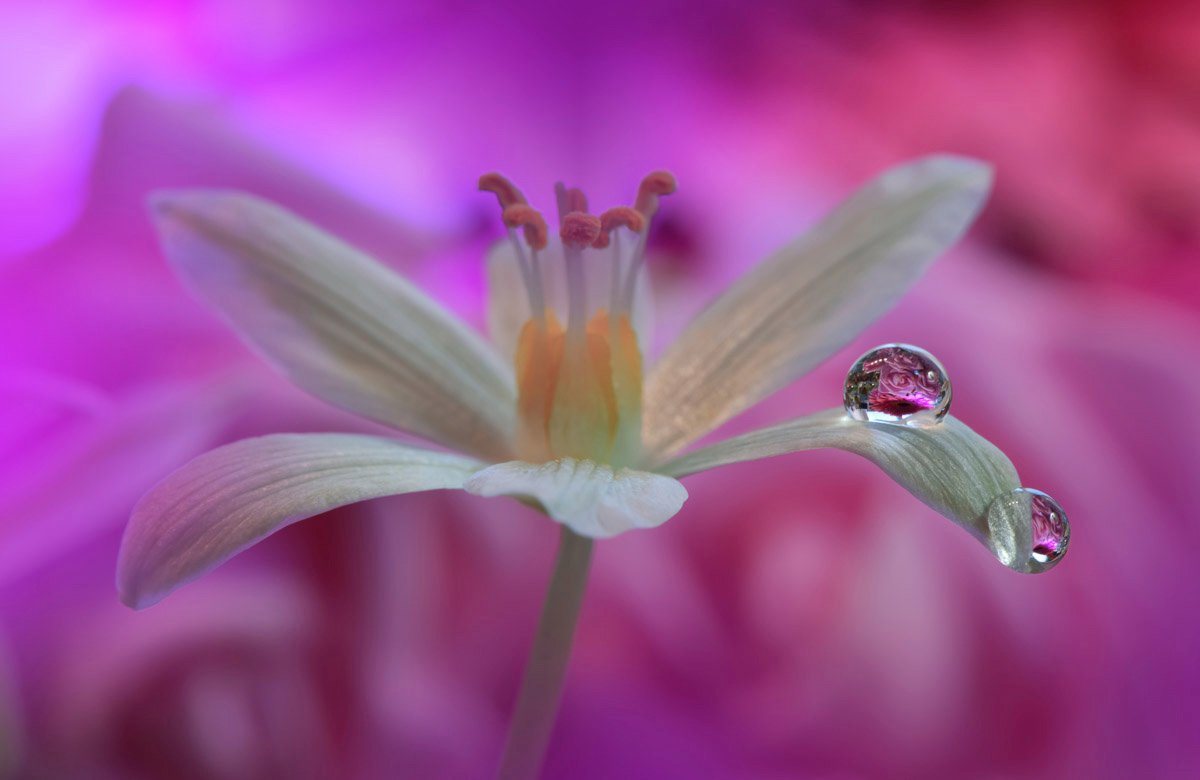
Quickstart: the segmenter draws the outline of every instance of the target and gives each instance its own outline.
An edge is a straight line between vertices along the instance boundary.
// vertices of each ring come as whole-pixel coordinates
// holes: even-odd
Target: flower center
[[[613,207],[597,217],[588,212],[587,199],[580,190],[556,184],[559,235],[553,240],[541,213],[529,206],[520,190],[498,173],[481,176],[479,188],[497,195],[528,298],[531,315],[520,330],[515,357],[518,399],[517,453],[522,458],[536,463],[566,456],[622,466],[634,464],[641,449],[642,353],[635,324],[634,305],[650,221],[658,207],[659,197],[675,191],[675,179],[668,172],[654,172],[642,180],[634,207]]]

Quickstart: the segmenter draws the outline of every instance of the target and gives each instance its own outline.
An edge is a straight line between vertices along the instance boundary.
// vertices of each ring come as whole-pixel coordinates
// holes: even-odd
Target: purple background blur
[[[809,453],[738,465],[687,480],[691,501],[667,526],[600,544],[547,774],[555,778],[1200,777],[1200,523],[1200,348],[1200,5],[1185,2],[823,3],[613,2],[578,8],[534,0],[520,5],[260,0],[143,3],[4,0],[0,15],[0,771],[35,778],[478,778],[492,771],[550,567],[557,529],[516,503],[432,493],[358,505],[294,526],[143,614],[122,608],[113,590],[115,552],[130,506],[150,484],[195,454],[225,441],[268,431],[365,430],[367,425],[309,399],[272,374],[174,280],[157,251],[142,203],[156,186],[240,187],[276,200],[399,267],[473,322],[482,323],[482,251],[500,232],[493,202],[473,188],[480,172],[503,170],[544,207],[556,176],[585,187],[598,205],[628,202],[641,173],[664,166],[680,177],[651,238],[661,343],[724,284],[885,166],[931,150],[974,154],[996,163],[998,188],[979,225],[892,313],[819,371],[728,426],[731,432],[838,404],[843,370],[865,347],[899,339],[933,351],[955,377],[955,413],[1008,452],[1027,483],[1061,499],[1074,521],[1073,549],[1059,568],[1041,578],[1016,575],[865,462],[841,453]]]

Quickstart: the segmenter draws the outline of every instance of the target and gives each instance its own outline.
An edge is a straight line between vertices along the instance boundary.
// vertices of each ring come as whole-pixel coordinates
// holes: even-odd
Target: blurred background
[[[605,4],[239,0],[160,2],[3,0],[0,20],[0,774],[25,778],[486,778],[494,767],[552,559],[557,529],[520,504],[433,493],[357,505],[293,526],[144,613],[120,606],[113,586],[116,548],[131,505],[154,481],[203,450],[244,436],[275,431],[364,430],[366,424],[308,398],[277,377],[174,280],[157,250],[142,200],[154,187],[207,185],[245,189],[278,201],[401,269],[475,324],[483,323],[483,251],[501,232],[493,200],[474,191],[480,172],[503,170],[543,207],[558,176],[586,188],[594,204],[628,203],[642,173],[665,166],[678,174],[681,191],[665,203],[650,243],[661,343],[728,282],[883,167],[932,150],[977,155],[996,164],[997,189],[979,224],[894,311],[817,372],[726,427],[734,432],[839,404],[844,369],[865,349],[888,340],[918,343],[939,357],[955,379],[955,413],[1010,454],[1026,485],[1053,493],[1069,510],[1074,534],[1067,560],[1046,576],[1018,576],[871,466],[844,453],[807,453],[734,466],[688,479],[689,505],[667,526],[600,544],[546,776],[556,778],[1165,778],[1200,776],[1200,577],[1195,566],[1200,498],[1200,256],[1200,5],[1190,2],[609,2]]]

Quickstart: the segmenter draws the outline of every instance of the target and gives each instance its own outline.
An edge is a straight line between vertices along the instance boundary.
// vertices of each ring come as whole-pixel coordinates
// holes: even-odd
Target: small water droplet
[[[1033,496],[1032,529],[1033,543],[1032,556],[1035,561],[1045,564],[1058,560],[1066,552],[1070,538],[1070,525],[1065,512],[1059,503],[1049,495],[1037,490],[1025,489]]]
[[[1018,488],[995,499],[988,509],[988,524],[1000,561],[1013,568],[1032,573],[1048,571],[1066,554],[1070,540],[1070,525],[1066,513],[1056,500],[1044,492],[1028,488]],[[1018,543],[1023,550],[1019,556],[1016,551]]]
[[[847,412],[855,419],[863,421],[901,422],[918,425],[937,423],[948,413],[951,401],[951,384],[943,367],[930,353],[917,347],[904,344],[886,344],[871,350],[858,359],[848,372],[844,389],[844,402]]]

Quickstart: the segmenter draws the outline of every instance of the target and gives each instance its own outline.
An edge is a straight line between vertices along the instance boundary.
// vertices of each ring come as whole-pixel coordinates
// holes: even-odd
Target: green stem
[[[556,718],[575,629],[586,585],[593,544],[591,539],[578,535],[564,526],[555,567],[544,604],[532,650],[523,677],[498,774],[499,780],[534,780],[538,777]]]

